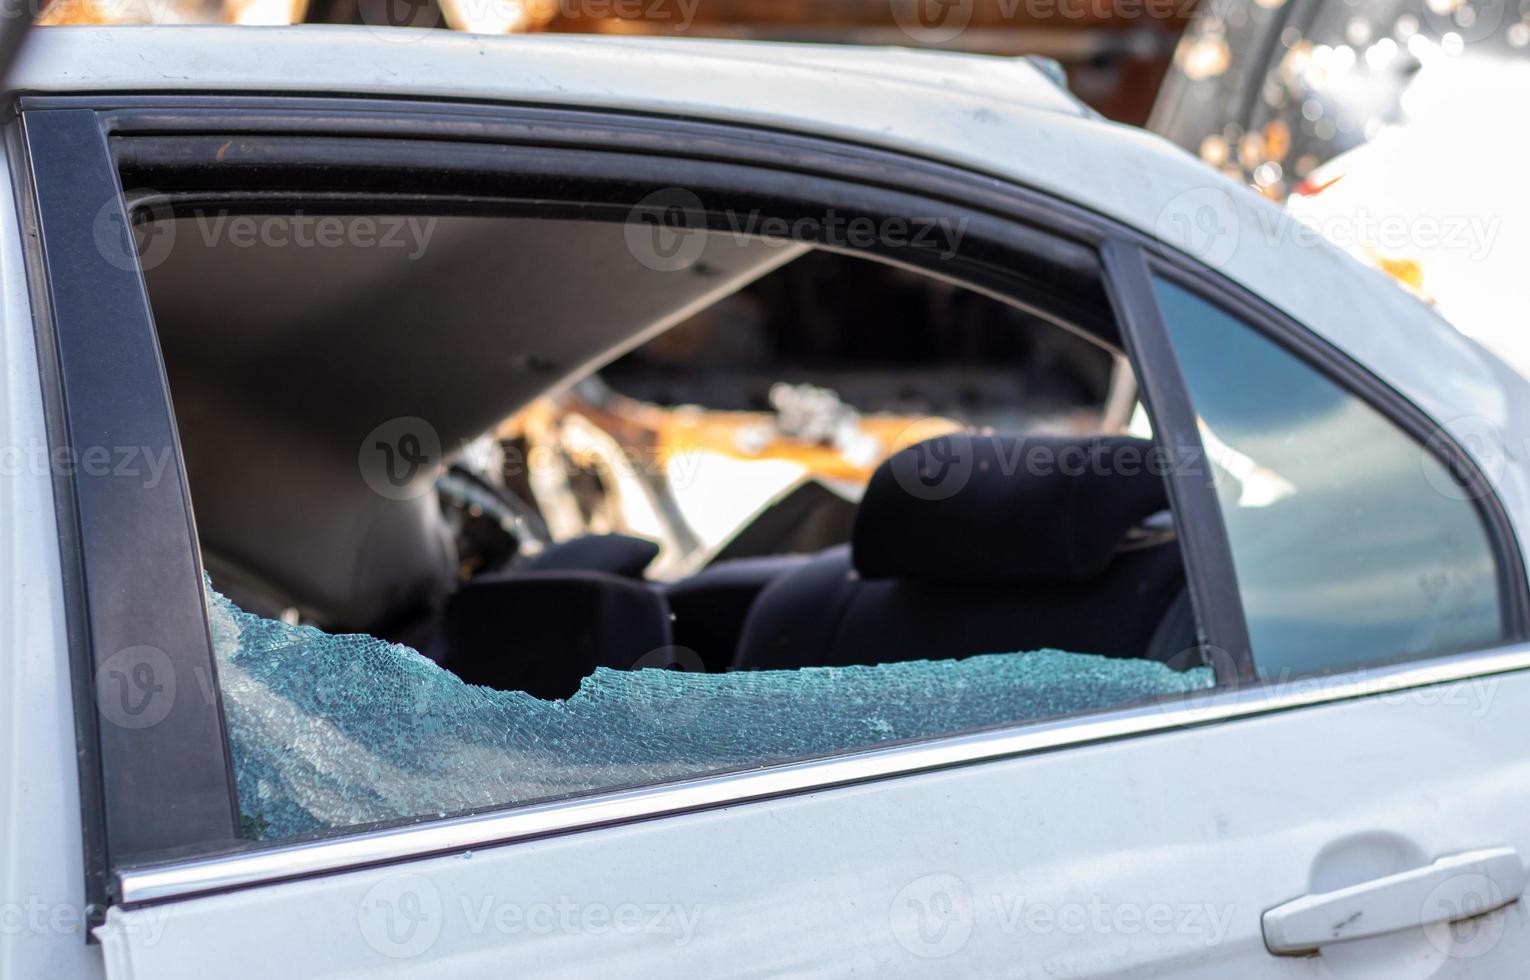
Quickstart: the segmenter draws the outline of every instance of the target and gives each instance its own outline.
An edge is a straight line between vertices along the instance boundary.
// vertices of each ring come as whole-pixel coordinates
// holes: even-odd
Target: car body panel
[[[101,975],[101,959],[85,945],[86,917],[77,758],[71,692],[70,662],[52,474],[26,274],[9,170],[0,166],[0,366],[0,503],[0,723],[0,855],[0,977],[88,977]]]
[[[1448,955],[1423,934],[1385,937],[1317,958],[1274,957],[1263,947],[1261,912],[1347,873],[1355,881],[1490,844],[1530,849],[1530,827],[1504,819],[1530,805],[1530,761],[1503,729],[1530,711],[1530,674],[1520,673],[897,779],[119,912],[101,932],[113,978],[200,978],[211,961],[228,978],[355,976],[770,976],[1249,977],[1488,978],[1530,955],[1530,916],[1519,902],[1476,922],[1481,937]]]

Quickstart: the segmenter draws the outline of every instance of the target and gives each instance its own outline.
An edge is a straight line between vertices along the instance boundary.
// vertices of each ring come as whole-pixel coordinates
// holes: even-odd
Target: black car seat
[[[513,569],[513,574],[550,572],[583,571],[601,572],[641,581],[647,568],[660,553],[660,545],[650,540],[624,534],[613,533],[584,535],[549,545]]]
[[[875,471],[856,515],[850,545],[827,550],[764,589],[748,615],[735,661],[736,669],[771,669],[864,664],[1050,648],[1115,657],[1152,657],[1187,667],[1194,658],[1178,657],[1196,644],[1179,550],[1169,523],[1154,532],[1143,525],[1168,509],[1165,485],[1148,441],[1122,437],[1037,437],[962,434],[939,437],[898,452]]]
[[[664,586],[664,592],[671,612],[675,644],[695,653],[707,672],[722,672],[731,666],[742,635],[746,618],[759,595],[773,582],[804,567],[814,556],[803,554],[750,557],[715,562],[695,574]]]
[[[671,619],[666,601],[658,587],[613,574],[594,571],[535,571],[477,578],[461,586],[448,600],[445,619],[446,655],[441,664],[468,682],[503,690],[521,690],[545,699],[564,699],[576,693],[582,679],[599,666],[625,670],[640,666],[665,667],[664,652],[672,647]]]

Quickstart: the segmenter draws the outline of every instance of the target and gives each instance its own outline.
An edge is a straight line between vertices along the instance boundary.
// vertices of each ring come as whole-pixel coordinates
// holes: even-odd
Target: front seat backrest
[[[467,682],[504,690],[519,690],[547,700],[572,697],[583,679],[600,666],[623,670],[646,666],[668,666],[662,658],[673,642],[669,610],[662,594],[655,587],[601,571],[526,572],[482,577],[463,585],[448,601],[446,619],[447,656],[442,664]]]
[[[1150,442],[1126,437],[1041,437],[958,434],[921,442],[890,457],[873,475],[857,513],[850,548],[830,549],[765,590],[751,611],[734,665],[745,670],[859,664],[1051,648],[1121,657],[1147,657],[1157,627],[1185,586],[1180,554],[1171,532],[1141,533],[1142,522],[1169,507],[1162,472]]]

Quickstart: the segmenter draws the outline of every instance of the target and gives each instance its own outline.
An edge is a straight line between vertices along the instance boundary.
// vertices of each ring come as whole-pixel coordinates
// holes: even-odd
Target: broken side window
[[[1181,672],[1155,662],[1047,650],[983,655],[956,660],[710,674],[598,668],[570,699],[559,701],[469,685],[408,647],[361,635],[335,635],[246,613],[208,586],[210,614],[245,836],[270,841],[360,824],[512,804],[807,758],[885,743],[1057,716],[1212,687],[1212,670],[1204,666]]]

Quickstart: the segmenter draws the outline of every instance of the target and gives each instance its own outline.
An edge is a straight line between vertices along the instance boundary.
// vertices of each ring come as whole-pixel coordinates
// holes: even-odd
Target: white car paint
[[[1284,712],[529,842],[111,912],[97,948],[50,926],[0,938],[4,976],[144,978],[375,976],[877,976],[1496,977],[1530,959],[1530,919],[1521,903],[1472,921],[1473,935],[1425,930],[1337,948],[1318,958],[1276,958],[1264,948],[1259,916],[1278,903],[1491,846],[1530,852],[1530,769],[1522,720],[1530,714],[1530,673],[1516,672]],[[484,39],[434,34],[387,39],[363,30],[157,30],[53,30],[36,35],[12,82],[24,91],[265,91],[452,96],[665,112],[778,126],[914,151],[1001,175],[1089,206],[1191,249],[1351,353],[1442,421],[1480,417],[1501,445],[1530,433],[1525,385],[1380,277],[1358,270],[1332,250],[1282,241],[1288,218],[1152,137],[1087,118],[1024,64],[963,57],[755,46],[597,39]],[[81,869],[61,587],[46,473],[1,482],[7,744],[0,758],[2,901],[77,902]],[[0,261],[3,265],[4,425],[13,446],[45,438],[13,197],[0,191]],[[1530,523],[1530,472],[1478,446],[1522,535]]]
[[[102,975],[100,956],[86,945],[77,761],[64,604],[51,470],[27,284],[9,167],[0,167],[0,741],[0,971],[0,978],[84,978]]]
[[[222,977],[414,976],[471,977],[958,976],[962,977],[1423,978],[1504,977],[1504,964],[1530,962],[1530,914],[1518,903],[1477,923],[1483,939],[1448,957],[1449,941],[1417,932],[1370,941],[1317,958],[1281,958],[1266,952],[1259,922],[1263,910],[1334,880],[1354,883],[1494,841],[1530,854],[1530,824],[1505,818],[1530,804],[1530,757],[1497,729],[1530,711],[1530,675],[1367,700],[1208,729],[1195,729],[872,784],[229,894],[115,915],[103,934],[112,979],[200,980],[213,963]],[[618,909],[644,908],[642,927],[617,928]]]

